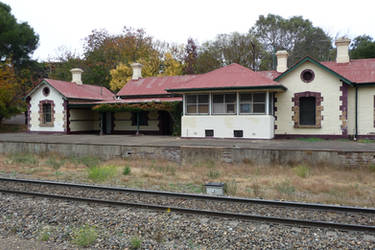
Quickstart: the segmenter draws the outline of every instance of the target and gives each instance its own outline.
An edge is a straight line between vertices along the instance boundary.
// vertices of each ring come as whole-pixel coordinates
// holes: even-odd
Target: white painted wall
[[[47,97],[43,95],[42,91],[44,87],[49,85],[43,84],[31,95],[30,106],[30,131],[35,132],[64,132],[64,100],[61,94],[51,87],[49,87],[50,91],[49,95]],[[55,112],[54,115],[54,127],[42,127],[38,125],[40,125],[39,116],[39,102],[43,100],[50,100],[54,101],[55,106],[54,107]]]
[[[187,115],[182,117],[182,129],[181,131],[182,137],[205,137],[205,129],[214,129],[214,137],[223,138],[234,138],[233,130],[243,130],[243,138],[264,139],[272,139],[274,136],[274,117],[270,115],[196,115]]]
[[[277,117],[276,123],[277,127],[275,134],[311,134],[342,135],[341,125],[342,123],[339,118],[341,114],[339,108],[341,104],[339,98],[341,95],[340,87],[342,84],[338,78],[317,66],[309,62],[306,62],[280,80],[281,84],[289,89],[285,92],[276,94],[277,101],[274,105],[278,108],[275,114]],[[292,110],[294,103],[292,99],[295,93],[304,92],[306,91],[320,92],[323,99],[322,106],[325,108],[322,112],[323,119],[321,122],[321,128],[294,128],[294,122],[291,117],[295,114]],[[315,78],[312,82],[306,83],[301,80],[300,76],[301,72],[306,69],[314,70]]]
[[[361,135],[374,135],[375,133],[374,122],[374,102],[375,90],[375,86],[370,86],[368,87],[359,87],[358,90],[358,134]]]
[[[69,127],[71,132],[84,131],[96,131],[100,130],[100,116],[98,112],[93,111],[89,109],[70,109],[70,122]]]
[[[115,113],[114,114],[114,131],[135,131],[137,128],[137,126],[132,126],[131,116],[132,118],[131,112],[117,112]],[[158,119],[158,115],[157,111],[152,111],[148,113],[148,118],[149,118],[148,122],[148,126],[140,126],[140,131],[159,131],[158,123],[159,123]]]

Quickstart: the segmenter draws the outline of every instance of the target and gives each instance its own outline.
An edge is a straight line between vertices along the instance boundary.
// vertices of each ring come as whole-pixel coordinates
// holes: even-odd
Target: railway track
[[[107,205],[124,206],[161,210],[171,212],[197,214],[209,216],[215,216],[247,220],[252,220],[293,225],[331,228],[343,230],[363,231],[375,233],[375,209],[344,206],[339,206],[319,204],[252,199],[218,196],[214,196],[157,191],[133,189],[127,188],[92,185],[35,180],[6,178],[0,178],[0,192],[21,195],[27,195],[92,203],[98,203]]]

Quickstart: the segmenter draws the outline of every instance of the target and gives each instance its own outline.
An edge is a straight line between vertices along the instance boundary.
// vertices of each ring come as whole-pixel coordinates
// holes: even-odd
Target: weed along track
[[[189,213],[248,220],[254,220],[275,223],[282,223],[306,226],[327,227],[346,230],[375,232],[375,209],[369,208],[348,207],[318,204],[299,203],[239,198],[176,193],[103,186],[44,181],[22,179],[0,178],[0,191],[3,192],[26,195],[40,196],[50,198],[99,203],[110,205],[128,206],[170,211],[180,213]]]

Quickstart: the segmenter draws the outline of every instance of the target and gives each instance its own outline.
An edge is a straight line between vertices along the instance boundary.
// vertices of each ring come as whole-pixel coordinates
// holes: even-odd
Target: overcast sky
[[[173,43],[185,43],[189,37],[196,39],[201,43],[207,40],[214,39],[217,34],[237,31],[243,33],[253,26],[259,15],[275,14],[287,18],[298,15],[313,22],[314,26],[321,27],[332,36],[341,35],[346,35],[352,38],[358,35],[367,34],[375,38],[374,16],[375,0],[367,0],[348,1],[342,0],[313,0],[309,1],[255,0],[170,0],[86,0],[0,0],[10,5],[14,16],[20,21],[27,21],[40,36],[39,46],[33,57],[39,60],[44,60],[55,57],[59,47],[63,46],[71,50],[81,53],[84,38],[90,34],[93,29],[106,29],[111,33],[120,33],[123,26],[130,26],[136,28],[144,28],[146,33],[157,39]]]

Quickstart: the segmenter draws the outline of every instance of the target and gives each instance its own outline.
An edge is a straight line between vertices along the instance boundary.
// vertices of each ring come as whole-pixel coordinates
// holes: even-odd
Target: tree
[[[357,36],[353,41],[350,47],[350,54],[352,59],[373,58],[375,58],[375,42],[373,38],[367,35],[360,35],[362,36]]]
[[[86,73],[87,83],[98,84],[109,88],[111,79],[110,70],[115,68],[120,63],[127,65],[136,61],[141,63],[141,60],[153,62],[148,64],[147,66],[155,65],[154,59],[160,56],[159,51],[154,48],[154,44],[152,38],[145,33],[142,29],[135,30],[131,28],[124,27],[122,34],[116,35],[109,35],[105,30],[100,31],[94,30],[86,39],[86,43],[84,47],[84,59],[87,66]]]
[[[198,54],[197,51],[197,47],[193,39],[191,38],[189,38],[187,43],[185,47],[184,66],[183,73],[186,74],[192,74],[196,73],[196,66]]]
[[[11,7],[1,2],[0,3],[0,61],[4,62],[11,60],[11,62],[14,66],[16,70],[23,67],[32,61],[30,55],[37,47],[39,39],[38,35],[34,31],[26,22],[18,23],[15,17],[11,13]]]
[[[277,15],[270,14],[266,17],[261,15],[254,26],[250,29],[250,33],[254,34],[264,46],[270,56],[278,50],[287,50],[290,56],[288,62],[291,65],[307,55],[309,55],[319,60],[328,60],[330,51],[332,39],[319,27],[314,27],[310,21],[299,16],[295,16],[288,19],[285,19]],[[271,68],[271,64],[267,67]]]
[[[225,65],[228,65],[233,63],[237,63],[253,70],[258,70],[263,69],[262,59],[267,56],[263,47],[253,34],[241,34],[237,32],[227,34],[219,34],[214,41],[210,41],[203,44],[199,51],[199,54],[197,60],[197,72],[204,73]]]
[[[21,95],[20,87],[20,83],[15,74],[14,67],[11,63],[12,59],[9,59],[5,62],[0,63],[0,124],[4,118],[8,118],[15,114],[16,114],[22,111],[22,104],[20,93]]]

